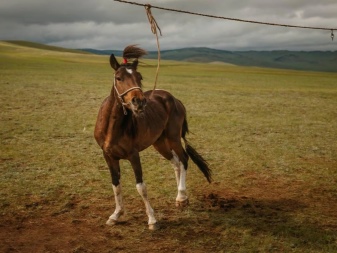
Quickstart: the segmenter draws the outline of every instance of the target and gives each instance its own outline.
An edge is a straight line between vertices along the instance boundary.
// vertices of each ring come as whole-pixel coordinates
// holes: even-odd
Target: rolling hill
[[[161,59],[166,60],[171,60],[193,62],[215,63],[219,64],[223,63],[241,66],[249,66],[273,68],[288,69],[312,71],[337,72],[337,51],[289,51],[285,50],[273,51],[232,51],[220,50],[203,47],[199,48],[186,48],[170,50],[161,50]],[[117,50],[76,49],[70,49],[26,41],[5,41],[5,42],[20,46],[52,51],[86,54],[109,55],[113,53],[117,56],[121,56],[123,51]],[[150,59],[157,59],[157,51],[150,51],[145,58]]]
[[[251,66],[286,69],[305,70],[314,71],[337,72],[337,51],[289,51],[285,50],[275,51],[233,51],[219,50],[203,47],[201,48],[187,48],[171,50],[165,50],[161,51],[161,59],[168,60],[186,61],[193,62],[203,62],[207,63],[216,62],[222,62],[242,66]],[[122,51],[113,50],[80,49],[89,53],[108,55],[112,53],[118,56],[122,56]],[[157,51],[150,51],[145,58],[157,59]]]
[[[8,41],[3,41],[14,45],[25,47],[28,47],[38,49],[51,51],[64,52],[74,53],[87,54],[91,52],[88,52],[74,49],[70,49],[59,47],[47,45],[44,44],[27,41],[13,40],[6,40]]]

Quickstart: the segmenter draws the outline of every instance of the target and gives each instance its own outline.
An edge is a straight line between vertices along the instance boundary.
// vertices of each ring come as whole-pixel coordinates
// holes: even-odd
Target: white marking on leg
[[[109,225],[112,225],[116,223],[120,216],[124,213],[124,209],[122,197],[121,188],[121,184],[120,184],[117,186],[112,185],[113,190],[115,199],[115,205],[116,205],[114,213],[111,215],[106,223]]]
[[[179,187],[180,179],[180,163],[179,158],[176,153],[172,150],[173,158],[171,159],[171,163],[173,168],[175,172],[176,181],[177,183],[177,187]]]
[[[184,202],[188,201],[188,198],[186,192],[186,171],[183,164],[181,163],[179,158],[177,154],[176,154],[174,150],[172,150],[173,157],[171,160],[172,165],[175,171],[176,178],[178,191],[178,194],[176,198],[176,202]]]
[[[145,183],[138,183],[136,186],[138,192],[141,196],[144,202],[146,210],[146,212],[148,216],[148,223],[149,225],[153,225],[157,222],[154,216],[154,212],[148,200],[147,191],[147,189]]]
[[[183,164],[180,161],[180,179],[178,187],[178,194],[176,200],[178,202],[186,202],[188,198],[186,192],[186,169],[185,169]]]

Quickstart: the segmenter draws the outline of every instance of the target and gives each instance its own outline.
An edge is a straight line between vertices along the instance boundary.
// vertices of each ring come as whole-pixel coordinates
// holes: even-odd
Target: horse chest
[[[135,151],[139,152],[147,148],[153,144],[159,137],[161,133],[160,128],[155,131],[151,130],[149,127],[145,128],[142,127],[138,129],[136,136],[132,137],[126,133],[121,132],[117,132],[111,133],[106,135],[103,150],[107,153],[113,156],[123,159],[127,158],[129,155]]]

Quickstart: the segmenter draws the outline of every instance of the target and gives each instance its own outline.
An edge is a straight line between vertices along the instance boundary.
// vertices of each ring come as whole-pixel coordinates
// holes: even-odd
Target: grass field
[[[162,229],[149,232],[143,203],[136,190],[133,172],[128,162],[122,162],[122,177],[126,214],[121,223],[113,227],[106,226],[105,221],[115,208],[109,173],[99,148],[93,139],[93,130],[99,106],[111,90],[113,74],[108,62],[109,57],[47,50],[0,42],[0,106],[0,137],[1,141],[0,168],[0,252],[337,252],[337,73],[309,72],[162,61],[157,88],[168,90],[183,101],[187,109],[190,131],[189,140],[208,161],[213,171],[214,183],[208,184],[194,164],[190,163],[187,180],[190,206],[182,211],[175,207],[176,185],[172,166],[151,148],[141,154],[145,180],[148,187],[149,197]],[[152,89],[157,61],[145,60],[140,66],[146,89]]]

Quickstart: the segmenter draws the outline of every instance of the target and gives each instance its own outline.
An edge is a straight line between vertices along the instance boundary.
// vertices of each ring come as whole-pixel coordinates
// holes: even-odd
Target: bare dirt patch
[[[221,183],[216,183],[206,193],[198,194],[191,206],[184,210],[175,209],[173,202],[169,203],[164,201],[157,206],[156,210],[160,223],[161,229],[153,232],[148,230],[143,206],[140,200],[129,203],[127,213],[120,223],[112,227],[106,226],[105,222],[113,208],[111,199],[81,200],[77,195],[62,205],[58,206],[33,198],[30,204],[25,204],[25,210],[1,217],[0,235],[1,245],[0,252],[204,252],[208,250],[220,253],[224,238],[228,240],[235,235],[232,230],[244,230],[259,238],[269,234],[284,240],[294,241],[291,247],[300,251],[305,249],[305,244],[315,240],[316,245],[313,252],[321,252],[319,247],[328,244],[334,245],[337,231],[337,214],[332,210],[337,210],[337,205],[334,200],[323,194],[303,191],[306,187],[303,183],[272,179],[248,173],[245,177],[249,181],[254,181],[254,187],[242,189],[238,192],[228,188],[224,188]],[[327,220],[316,220],[311,218],[314,212],[323,212]],[[283,251],[283,247],[274,243],[274,251]],[[319,201],[314,201],[317,195],[321,195]],[[235,251],[233,244],[230,248]],[[152,202],[161,202],[157,199]]]

